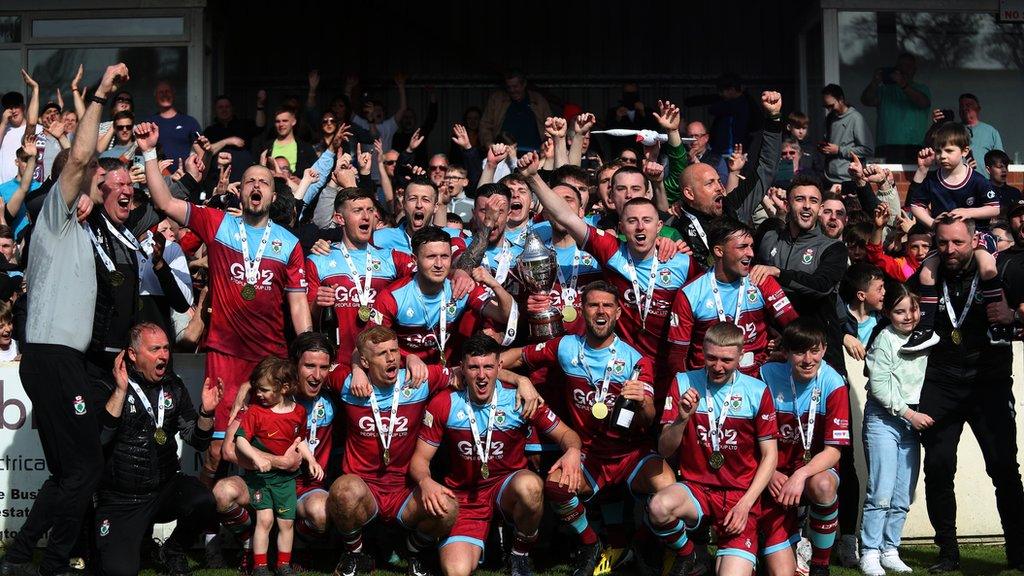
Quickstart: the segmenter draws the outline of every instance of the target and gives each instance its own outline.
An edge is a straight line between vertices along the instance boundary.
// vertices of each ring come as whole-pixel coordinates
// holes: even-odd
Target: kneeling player
[[[664,457],[678,459],[683,480],[659,491],[651,500],[649,510],[652,522],[666,529],[695,528],[706,515],[718,535],[717,572],[719,576],[748,576],[756,564],[758,500],[774,474],[777,457],[776,417],[771,395],[765,383],[738,372],[744,341],[743,330],[730,323],[720,323],[709,328],[704,339],[705,365],[703,369],[678,374],[666,400],[662,421],[664,427],[659,438],[659,450]],[[683,551],[693,549],[683,534]],[[692,556],[687,556],[687,563],[692,563]]]
[[[796,567],[792,544],[799,541],[797,507],[804,504],[810,506],[809,530],[813,552],[810,565],[810,575],[828,575],[830,551],[834,542],[837,523],[839,477],[835,468],[840,460],[840,446],[850,445],[848,391],[841,376],[822,359],[826,348],[825,334],[820,323],[803,318],[793,322],[784,330],[781,343],[789,361],[764,364],[760,373],[775,400],[779,431],[779,456],[777,469],[762,500],[762,512],[758,520],[762,541],[762,551],[770,576],[791,576]]]
[[[460,390],[442,393],[431,401],[424,416],[418,444],[409,467],[409,475],[422,492],[422,504],[430,516],[445,516],[458,502],[458,517],[441,549],[441,563],[444,574],[458,576],[470,575],[479,563],[492,517],[497,513],[516,526],[510,563],[513,576],[531,575],[528,554],[537,537],[543,510],[543,480],[526,468],[525,444],[531,426],[556,441],[565,454],[551,469],[563,471],[563,482],[574,490],[582,481],[580,469],[580,438],[543,405],[527,418],[516,406],[516,391],[498,385],[497,377],[500,368],[499,345],[491,338],[479,332],[465,342],[461,367],[462,386]],[[447,447],[451,470],[441,485],[430,477],[430,462],[442,442]]]
[[[401,358],[397,335],[389,328],[374,325],[359,334],[356,340],[360,364],[369,380],[372,391],[367,398],[352,393],[352,376],[347,368],[340,367],[330,374],[329,383],[340,396],[340,405],[345,414],[346,438],[341,476],[331,484],[327,507],[333,524],[342,533],[345,549],[335,571],[337,575],[351,576],[373,572],[372,558],[362,552],[362,531],[364,526],[376,518],[388,523],[396,523],[411,531],[407,541],[409,574],[425,574],[420,553],[446,534],[454,522],[457,509],[455,505],[449,506],[439,515],[425,508],[419,489],[409,484],[406,476],[424,411],[431,396],[449,385],[450,375],[447,369],[437,365],[427,366],[427,385],[413,384],[406,371],[400,369]]]

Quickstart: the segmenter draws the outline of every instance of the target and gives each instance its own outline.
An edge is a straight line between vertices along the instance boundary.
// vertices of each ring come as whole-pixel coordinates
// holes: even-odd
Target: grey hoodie
[[[856,154],[864,163],[873,151],[873,138],[863,117],[854,107],[850,106],[845,113],[838,115],[830,113],[826,120],[826,133],[828,142],[839,146],[839,155],[827,157],[826,178],[831,182],[843,182],[851,179],[848,173],[848,167],[852,158],[851,154]]]

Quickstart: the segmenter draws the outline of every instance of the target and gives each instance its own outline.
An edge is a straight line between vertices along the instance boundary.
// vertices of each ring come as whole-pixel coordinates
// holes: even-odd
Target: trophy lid
[[[550,257],[551,251],[536,232],[531,229],[527,234],[524,244],[523,250],[520,256],[520,260],[529,261],[546,259]]]

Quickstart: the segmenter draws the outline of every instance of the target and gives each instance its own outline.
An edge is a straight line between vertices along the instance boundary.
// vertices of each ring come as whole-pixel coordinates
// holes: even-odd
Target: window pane
[[[849,103],[861,111],[872,128],[875,139],[879,141],[878,108],[865,106],[861,100],[861,93],[878,73],[882,79],[882,90],[892,90],[892,73],[898,54],[906,52],[916,57],[917,70],[913,81],[927,88],[930,98],[925,127],[930,124],[931,109],[952,109],[960,121],[958,99],[961,93],[974,93],[981,103],[980,120],[995,127],[1000,134],[1004,149],[1016,163],[1024,162],[1024,115],[1019,114],[1019,96],[1024,90],[1024,36],[1019,26],[999,24],[994,13],[943,13],[839,12],[840,79]],[[923,129],[915,142],[923,146]]]
[[[17,71],[22,67],[21,50],[0,50],[0,70],[11,71],[0,76],[0,94],[10,91],[20,91],[24,93],[26,87],[21,80],[20,75]]]
[[[184,34],[184,23],[181,17],[159,18],[58,19],[50,20],[34,20],[32,24],[34,38],[81,37],[180,36]]]
[[[21,43],[21,33],[22,21],[20,16],[0,16],[0,44],[7,43]]]
[[[65,98],[69,98],[68,86],[80,63],[85,67],[83,84],[92,88],[100,79],[107,66],[119,62],[125,63],[129,69],[130,80],[124,88],[133,94],[136,118],[142,119],[156,112],[153,94],[157,81],[164,80],[169,81],[176,94],[175,108],[180,112],[187,113],[187,47],[132,47],[128,48],[79,48],[30,50],[28,57],[29,70],[42,89],[42,102],[49,100],[57,87],[61,87]]]

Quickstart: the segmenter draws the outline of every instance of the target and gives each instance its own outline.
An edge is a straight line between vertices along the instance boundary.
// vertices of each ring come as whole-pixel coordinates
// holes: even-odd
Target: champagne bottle
[[[639,403],[634,400],[624,398],[620,395],[617,399],[612,417],[612,426],[620,431],[624,432],[630,430],[636,412],[639,408]],[[629,380],[638,380],[640,373],[640,368],[635,366]]]
[[[340,341],[338,320],[334,306],[321,307],[320,316],[320,331],[337,347]]]

